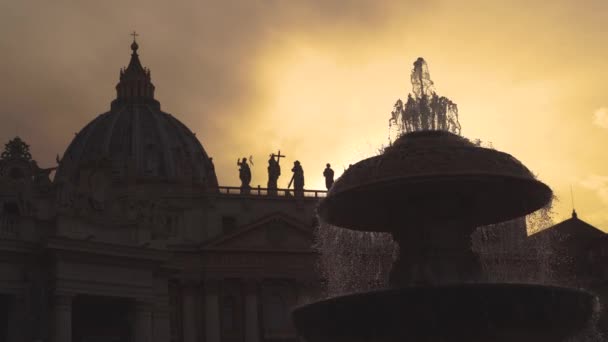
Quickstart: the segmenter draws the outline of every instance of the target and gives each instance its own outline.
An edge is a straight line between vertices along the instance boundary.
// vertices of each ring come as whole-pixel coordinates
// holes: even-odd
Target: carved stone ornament
[[[0,159],[5,160],[12,160],[19,159],[29,161],[32,157],[29,151],[29,146],[22,140],[18,137],[15,138],[6,143],[4,152],[0,155]]]

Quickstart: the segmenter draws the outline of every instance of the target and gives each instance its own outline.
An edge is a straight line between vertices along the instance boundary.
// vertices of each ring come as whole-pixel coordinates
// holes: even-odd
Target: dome
[[[131,59],[128,67],[120,71],[120,82],[116,85],[117,97],[112,103],[110,111],[100,115],[78,132],[60,161],[55,180],[78,182],[81,169],[102,162],[111,170],[111,176],[114,181],[137,180],[199,184],[209,187],[217,187],[217,180],[212,162],[196,137],[184,124],[170,114],[161,111],[159,102],[154,99],[154,87],[150,78],[150,70],[142,67],[137,52],[138,45],[133,42]]]

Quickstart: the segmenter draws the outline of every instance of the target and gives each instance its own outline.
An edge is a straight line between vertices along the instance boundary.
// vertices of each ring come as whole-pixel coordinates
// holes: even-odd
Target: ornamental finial
[[[131,49],[133,50],[134,54],[138,48],[138,45],[136,41],[136,37],[140,35],[135,32],[137,31],[134,31],[129,35],[133,36],[133,43],[131,45]]]

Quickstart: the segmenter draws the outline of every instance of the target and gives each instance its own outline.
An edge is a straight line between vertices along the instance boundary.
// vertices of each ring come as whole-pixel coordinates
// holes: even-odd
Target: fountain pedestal
[[[414,229],[395,230],[392,234],[399,247],[399,254],[392,267],[389,282],[392,287],[419,286],[434,286],[441,285],[484,282],[485,278],[483,274],[479,256],[471,250],[471,244],[470,235],[475,228],[468,223],[449,221],[435,221],[430,224],[420,224]]]

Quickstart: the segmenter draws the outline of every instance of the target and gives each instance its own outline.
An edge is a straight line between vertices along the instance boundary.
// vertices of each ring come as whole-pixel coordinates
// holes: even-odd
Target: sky
[[[388,143],[388,121],[393,104],[410,91],[409,75],[416,57],[426,58],[437,93],[458,103],[463,136],[491,143],[494,148],[514,155],[554,190],[558,198],[554,217],[557,222],[570,216],[574,204],[580,218],[608,232],[608,87],[607,0],[501,1],[434,0],[426,1],[231,0],[135,1],[7,0],[0,2],[0,123],[0,141],[5,142],[18,135],[30,144],[33,157],[44,167],[54,166],[56,154],[62,155],[76,132],[101,113],[107,111],[114,96],[120,68],[128,65],[132,30],[137,30],[141,64],[151,69],[157,97],[163,108],[193,130],[215,163],[220,185],[239,185],[236,158],[253,155],[253,186],[266,184],[268,155],[279,150],[285,155],[279,186],[284,188],[290,180],[290,167],[297,158],[303,165],[307,188],[324,189],[323,168],[329,162],[339,176],[348,165],[377,153],[379,147]]]

